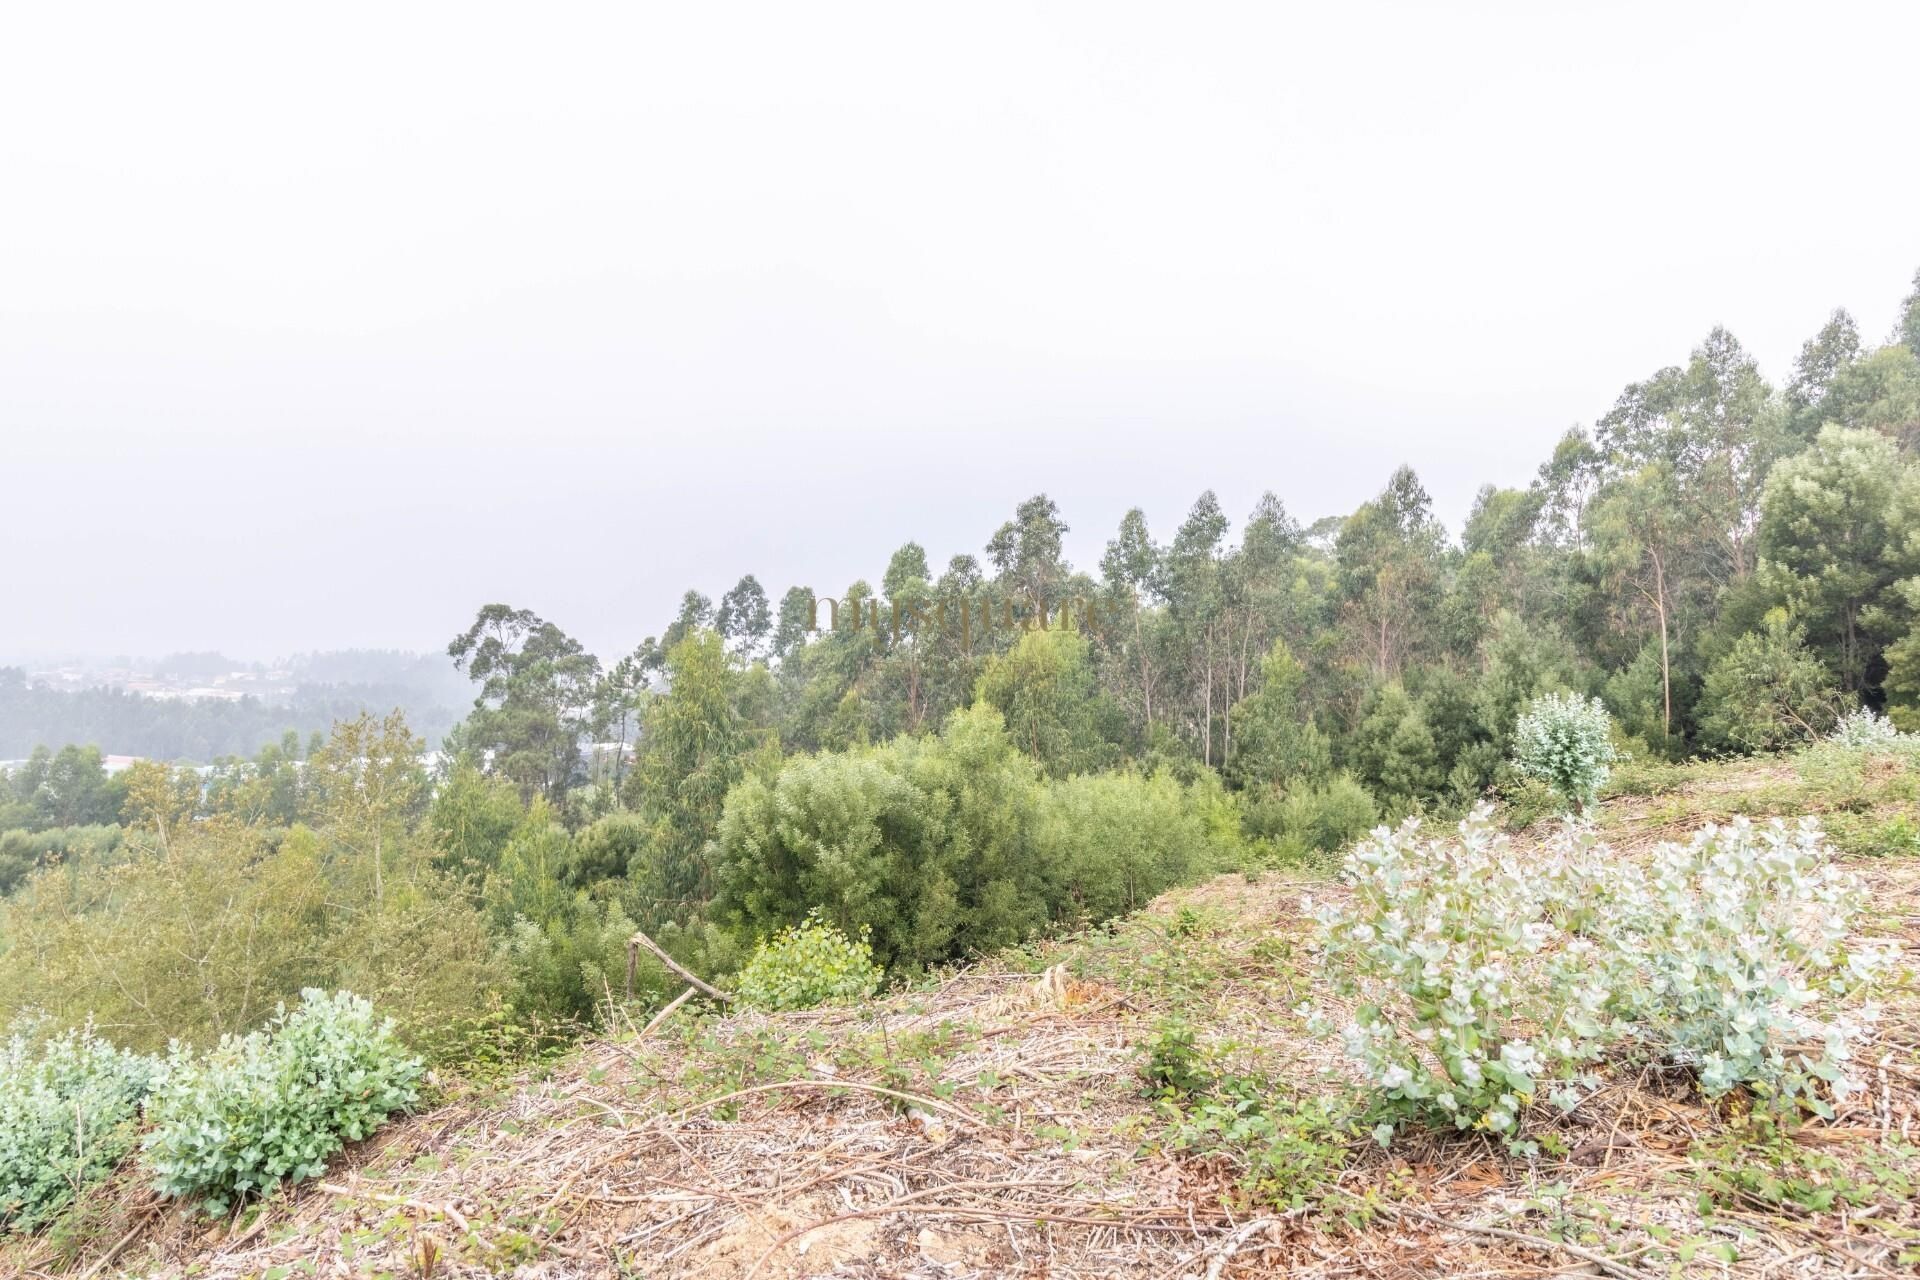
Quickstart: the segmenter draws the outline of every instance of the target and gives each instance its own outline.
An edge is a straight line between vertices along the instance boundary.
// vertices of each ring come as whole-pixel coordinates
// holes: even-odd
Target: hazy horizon
[[[887,7],[579,12],[526,24],[468,9],[341,7],[314,21],[279,11],[31,10],[10,17],[0,57],[0,154],[14,192],[0,208],[0,409],[15,577],[0,653],[116,655],[216,650],[247,661],[346,647],[438,652],[490,600],[537,610],[607,657],[662,629],[689,586],[715,597],[749,571],[770,591],[878,580],[891,547],[918,540],[936,565],[981,546],[1021,499],[1046,491],[1069,522],[1068,558],[1089,569],[1130,506],[1166,538],[1207,487],[1237,523],[1269,488],[1302,520],[1349,512],[1408,462],[1456,534],[1480,484],[1525,485],[1562,432],[1725,325],[1776,383],[1835,306],[1881,341],[1920,263],[1920,177],[1885,137],[1907,117],[1920,11],[1908,5],[1623,7],[1572,15],[1504,3],[1454,11],[1381,4],[1292,15],[1266,7],[977,6],[950,17]]]

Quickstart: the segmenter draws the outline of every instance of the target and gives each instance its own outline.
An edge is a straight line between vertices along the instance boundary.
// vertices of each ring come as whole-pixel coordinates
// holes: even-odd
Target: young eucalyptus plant
[[[1609,776],[1610,766],[1620,758],[1612,743],[1610,718],[1599,698],[1584,699],[1574,694],[1557,692],[1534,698],[1516,724],[1513,764],[1523,773],[1544,781],[1571,806],[1582,812],[1590,809]]]

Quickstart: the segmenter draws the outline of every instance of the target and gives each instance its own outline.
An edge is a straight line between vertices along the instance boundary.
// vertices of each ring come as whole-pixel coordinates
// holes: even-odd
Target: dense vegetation
[[[478,695],[434,768],[404,715],[343,717],[317,741],[297,735],[198,773],[147,760],[109,778],[91,747],[42,750],[0,785],[0,1018],[31,1010],[142,1052],[227,1045],[200,1071],[268,1071],[269,1044],[241,1039],[310,987],[356,992],[395,1020],[406,1053],[471,1066],[521,1057],[635,999],[655,1002],[683,984],[649,958],[629,972],[626,941],[639,927],[695,972],[719,979],[748,967],[763,1004],[866,990],[873,962],[896,976],[1131,910],[1167,887],[1219,866],[1326,858],[1382,819],[1463,813],[1488,793],[1551,785],[1587,802],[1611,761],[1774,750],[1818,740],[1862,708],[1920,728],[1920,354],[1920,281],[1895,342],[1870,350],[1842,311],[1808,342],[1785,388],[1771,388],[1731,336],[1717,329],[1686,361],[1632,385],[1590,431],[1569,432],[1528,489],[1484,489],[1456,542],[1407,467],[1355,513],[1304,525],[1268,495],[1237,531],[1208,492],[1163,541],[1128,511],[1094,574],[1065,563],[1063,514],[1042,494],[937,574],[914,542],[825,605],[798,586],[774,602],[751,574],[713,601],[689,590],[670,625],[609,664],[533,611],[489,604],[447,649]],[[180,1151],[178,1183],[222,1198],[282,1175]],[[184,1065],[169,1070],[181,1109],[200,1096]]]

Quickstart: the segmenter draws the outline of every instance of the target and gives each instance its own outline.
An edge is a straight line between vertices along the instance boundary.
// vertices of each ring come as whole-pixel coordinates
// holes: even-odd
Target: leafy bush
[[[377,1020],[370,1002],[345,992],[331,994],[309,989],[294,1012],[281,1011],[266,1028],[240,1038],[227,1037],[201,1059],[174,1045],[146,1107],[153,1128],[144,1141],[145,1155],[163,1194],[199,1197],[209,1212],[223,1212],[237,1198],[264,1192],[284,1179],[297,1181],[323,1173],[326,1160],[346,1143],[369,1136],[391,1113],[414,1103],[423,1064],[402,1049],[390,1020]]]
[[[1847,1003],[1867,988],[1892,958],[1889,950],[1862,939],[1856,932],[1865,892],[1861,881],[1837,867],[1817,821],[1808,818],[1791,827],[1777,819],[1761,828],[1740,817],[1728,826],[1707,826],[1687,844],[1663,843],[1653,852],[1651,867],[1619,866],[1597,922],[1612,972],[1610,1009],[1634,1034],[1670,1058],[1698,1069],[1702,1090],[1713,1097],[1745,1084],[1771,1096],[1803,1100],[1814,1111],[1831,1115],[1830,1105],[1816,1092],[1822,1082],[1841,1098],[1861,1087],[1848,1073],[1854,1050],[1870,1030],[1871,1012],[1849,1013]]]
[[[1546,782],[1570,804],[1583,809],[1591,805],[1607,779],[1610,765],[1618,759],[1610,738],[1610,720],[1603,704],[1597,698],[1585,699],[1570,693],[1552,693],[1533,699],[1515,727],[1514,764],[1521,772]]]
[[[1862,707],[1840,718],[1826,740],[1844,748],[1873,751],[1894,751],[1914,746],[1915,736],[1902,733],[1888,719],[1869,709]]]
[[[1517,852],[1492,823],[1490,806],[1481,805],[1459,824],[1457,839],[1423,839],[1417,819],[1376,831],[1349,854],[1344,872],[1353,889],[1351,903],[1315,912],[1321,927],[1322,979],[1334,994],[1353,998],[1354,1013],[1341,1032],[1348,1052],[1378,1092],[1383,1121],[1374,1133],[1384,1143],[1400,1120],[1483,1129],[1517,1142],[1523,1110],[1542,1092],[1569,1110],[1581,1095],[1576,1079],[1598,1051],[1608,990],[1594,980],[1593,943],[1567,936],[1554,918],[1569,909],[1558,890],[1581,879],[1591,853],[1591,835],[1571,825],[1543,851]],[[1331,1030],[1317,1013],[1314,1025]]]
[[[1076,916],[1098,921],[1138,908],[1169,887],[1206,868],[1211,860],[1208,834],[1197,805],[1189,803],[1188,791],[1169,775],[1146,778],[1129,773],[1079,775],[1050,785],[1041,797],[1032,834],[1034,856],[1044,870],[1055,917]]]
[[[750,1007],[770,1011],[810,1008],[824,1003],[863,999],[878,989],[883,973],[872,961],[872,951],[864,935],[857,942],[821,920],[814,912],[801,925],[787,929],[760,944],[739,976],[737,989],[740,1000]]]
[[[81,864],[89,871],[103,869],[117,859],[124,835],[123,829],[116,825],[57,827],[41,831],[13,830],[0,831],[0,896],[10,892],[34,869],[56,863]]]
[[[52,1218],[82,1188],[104,1177],[134,1145],[139,1103],[158,1065],[150,1058],[124,1051],[94,1036],[91,1026],[44,1038],[36,1026],[17,1022],[0,1050],[0,1228],[34,1229]]]
[[[1161,1019],[1155,1026],[1152,1038],[1145,1046],[1138,1072],[1151,1095],[1167,1098],[1196,1093],[1211,1082],[1211,1076],[1202,1061],[1193,1025],[1178,1012]]]
[[[1521,1148],[1522,1112],[1541,1093],[1570,1109],[1590,1082],[1581,1072],[1604,1045],[1626,1038],[1697,1072],[1701,1091],[1715,1097],[1739,1087],[1823,1114],[1860,1087],[1849,1068],[1874,1019],[1862,1001],[1893,953],[1858,934],[1863,887],[1836,867],[1817,823],[1709,826],[1686,845],[1661,844],[1646,868],[1615,857],[1587,826],[1570,822],[1542,848],[1516,855],[1482,806],[1460,825],[1458,839],[1421,839],[1417,823],[1378,832],[1348,857],[1351,903],[1318,912],[1325,986],[1355,1003],[1343,1034],[1349,1054],[1364,1068],[1386,1120],[1375,1133],[1384,1142],[1400,1119],[1489,1129]]]
[[[1009,735],[997,710],[983,705],[955,712],[937,737],[896,739],[885,746],[793,758],[771,777],[750,776],[730,791],[719,829],[714,918],[744,940],[802,921],[820,903],[828,921],[849,934],[867,928],[876,959],[891,970],[908,971],[966,954],[1014,946],[1065,922],[1098,921],[1135,907],[1175,883],[1227,860],[1234,842],[1235,810],[1210,771],[1185,786],[1174,773],[1085,775],[1049,781]]]
[[[1323,785],[1293,788],[1279,804],[1277,818],[1284,849],[1290,846],[1306,854],[1337,855],[1365,834],[1379,818],[1379,807],[1370,793],[1348,774],[1338,774]]]
[[[1770,617],[1764,631],[1742,634],[1728,653],[1712,666],[1705,681],[1701,727],[1706,739],[1715,746],[1743,752],[1775,751],[1817,740],[1831,730],[1838,719],[1841,700],[1829,669],[1805,647],[1803,632],[1780,617]]]
[[[1261,1082],[1228,1079],[1218,1090],[1219,1096],[1198,1100],[1179,1110],[1167,1140],[1170,1148],[1225,1160],[1240,1170],[1240,1185],[1261,1202],[1282,1210],[1301,1210],[1318,1204],[1337,1188],[1338,1180],[1358,1137],[1364,1141],[1364,1125],[1355,1114],[1350,1099],[1277,1096]]]

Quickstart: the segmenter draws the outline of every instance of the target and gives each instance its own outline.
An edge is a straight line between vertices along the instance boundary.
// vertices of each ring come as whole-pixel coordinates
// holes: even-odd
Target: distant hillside
[[[0,760],[24,758],[37,746],[96,745],[105,753],[205,763],[223,756],[249,756],[293,730],[303,738],[364,711],[383,713],[400,707],[415,730],[433,744],[464,715],[471,701],[466,683],[444,657],[376,651],[303,654],[270,671],[207,654],[179,655],[154,663],[132,681],[121,668],[108,675],[67,668],[54,679],[21,667],[0,667]],[[263,673],[257,695],[245,684],[230,684],[211,691],[200,687],[230,672]]]

